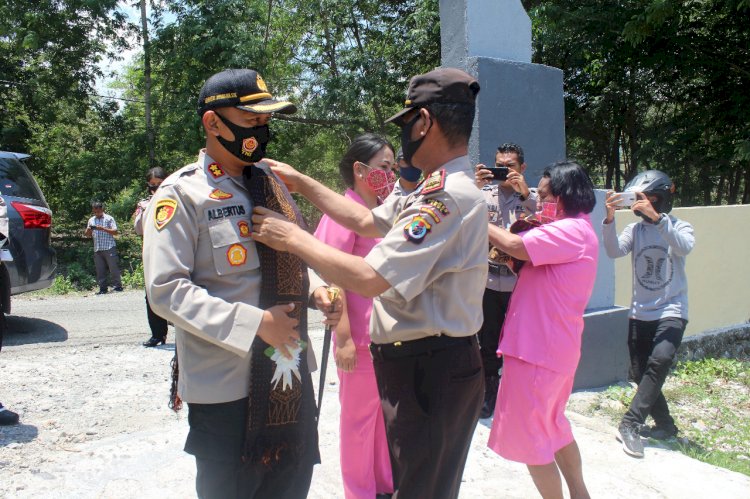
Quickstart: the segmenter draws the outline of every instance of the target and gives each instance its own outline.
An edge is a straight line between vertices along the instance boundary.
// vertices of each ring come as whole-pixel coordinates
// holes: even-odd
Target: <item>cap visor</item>
[[[413,105],[412,107],[408,107],[400,111],[392,116],[386,120],[385,119],[385,123],[388,123],[395,122],[395,124],[398,124],[399,119],[403,116],[410,111],[414,109]]]
[[[252,104],[237,105],[236,108],[250,112],[263,114],[268,113],[275,113],[292,114],[296,112],[297,110],[296,106],[290,102],[286,101],[266,100]]]

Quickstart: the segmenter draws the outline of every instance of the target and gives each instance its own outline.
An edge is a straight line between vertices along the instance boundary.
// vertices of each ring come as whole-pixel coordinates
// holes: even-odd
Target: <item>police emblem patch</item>
[[[209,197],[213,199],[220,200],[229,199],[233,197],[234,196],[230,193],[225,192],[217,188],[212,191],[209,195]]]
[[[154,223],[157,230],[160,230],[170,222],[177,210],[177,201],[170,199],[161,199],[156,204],[154,212]]]
[[[251,233],[250,226],[247,221],[241,220],[243,221],[239,221],[237,225],[239,229],[240,235],[243,237],[250,237]]]
[[[427,194],[439,191],[443,189],[445,184],[445,178],[446,174],[445,170],[439,170],[429,175],[425,180],[421,190],[421,194]]]
[[[238,266],[242,265],[246,262],[247,256],[247,251],[245,247],[240,244],[232,244],[227,251],[227,260],[231,266]]]
[[[257,75],[256,82],[259,89],[265,92],[269,92],[267,86],[262,77],[258,74]]]
[[[258,140],[254,137],[249,137],[242,142],[242,153],[247,156],[252,156],[252,153],[256,150],[258,146]]]
[[[422,215],[416,215],[404,226],[404,233],[407,240],[417,244],[421,244],[425,237],[430,231],[432,226]]]
[[[212,162],[214,163],[209,164],[207,168],[210,173],[213,177],[214,178],[218,178],[224,175],[224,173],[218,163]]]

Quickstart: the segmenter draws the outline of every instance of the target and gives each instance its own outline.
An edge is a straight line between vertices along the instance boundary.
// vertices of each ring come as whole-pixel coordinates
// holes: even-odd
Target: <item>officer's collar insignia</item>
[[[240,244],[236,243],[236,244],[231,245],[227,251],[227,260],[231,266],[238,266],[242,265],[246,262],[247,256],[247,251],[245,247]]]
[[[416,244],[421,244],[426,236],[430,231],[433,225],[421,215],[416,215],[404,226],[404,234],[407,240]]]
[[[162,199],[157,202],[154,212],[154,223],[157,230],[160,230],[169,223],[174,216],[177,210],[177,203],[175,200],[166,198],[167,199]]]
[[[425,199],[423,202],[433,207],[443,215],[447,215],[451,213],[450,212],[445,204],[441,201],[437,199]]]
[[[240,220],[237,225],[239,229],[240,235],[243,237],[250,237],[251,232],[250,227],[250,226],[247,221],[243,220]]]
[[[223,200],[232,198],[234,196],[230,193],[228,193],[216,188],[209,194],[209,198],[219,200]]]
[[[214,162],[213,162],[208,165],[207,169],[214,179],[220,178],[221,177],[225,175],[224,171],[221,168],[218,163]]]
[[[421,190],[421,194],[427,194],[439,191],[443,189],[445,184],[445,180],[446,172],[443,168],[441,170],[434,172],[428,176],[425,180]]]

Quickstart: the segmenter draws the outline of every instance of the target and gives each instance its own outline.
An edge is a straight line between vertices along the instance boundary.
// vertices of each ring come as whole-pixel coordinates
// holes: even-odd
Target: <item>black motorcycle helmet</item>
[[[668,213],[672,210],[673,196],[675,188],[673,183],[668,175],[658,170],[648,170],[637,175],[626,184],[624,191],[628,192],[641,192],[649,196],[653,196],[658,199],[651,204],[658,213]],[[642,213],[636,211],[635,214],[644,218]]]

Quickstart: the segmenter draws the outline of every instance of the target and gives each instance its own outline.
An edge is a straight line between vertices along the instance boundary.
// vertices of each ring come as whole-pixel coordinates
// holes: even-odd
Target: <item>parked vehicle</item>
[[[7,214],[7,241],[0,240],[0,258],[3,264],[0,268],[0,303],[5,313],[11,313],[10,296],[48,287],[53,283],[57,266],[55,251],[51,248],[51,235],[52,213],[36,181],[23,161],[30,155],[0,151],[0,199],[4,203]],[[0,223],[0,227],[5,228],[5,223]]]

